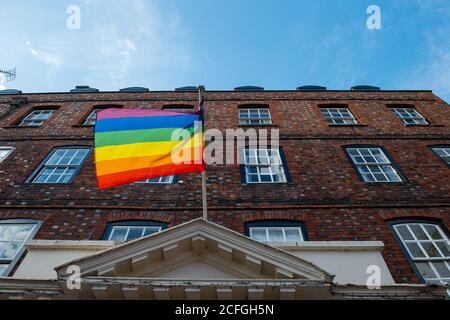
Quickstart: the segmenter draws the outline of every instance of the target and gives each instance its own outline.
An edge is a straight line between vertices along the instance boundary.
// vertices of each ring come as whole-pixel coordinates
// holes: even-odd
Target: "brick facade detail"
[[[408,262],[388,225],[389,220],[412,218],[439,221],[450,230],[450,168],[432,152],[431,147],[437,145],[450,145],[450,106],[432,93],[427,91],[337,92],[294,92],[290,91],[242,92],[217,91],[206,93],[206,127],[224,130],[238,128],[238,106],[248,104],[264,104],[270,108],[275,128],[280,130],[280,144],[283,149],[293,182],[279,185],[251,185],[241,183],[239,165],[212,165],[208,167],[208,200],[211,220],[242,233],[246,222],[262,220],[294,220],[304,222],[311,241],[381,240],[386,247],[383,253],[394,279],[401,283],[419,283],[418,278]],[[111,92],[88,94],[26,94],[18,96],[0,96],[0,146],[12,146],[16,149],[0,166],[0,219],[35,219],[43,222],[36,239],[101,240],[108,222],[131,220],[145,220],[158,221],[173,226],[201,216],[201,179],[199,174],[182,175],[183,184],[163,185],[133,184],[104,191],[97,191],[93,153],[88,159],[72,183],[65,185],[36,185],[25,183],[28,177],[55,146],[93,146],[93,128],[80,125],[93,108],[113,105],[128,108],[153,108],[160,109],[169,104],[196,105],[197,93],[170,92],[126,93]],[[361,181],[345,154],[344,147],[359,144],[383,146],[407,178],[403,183],[368,184]],[[355,126],[329,126],[318,109],[323,105],[346,105],[360,122]],[[431,124],[427,126],[405,126],[388,108],[393,105],[406,105],[415,107]],[[42,127],[34,128],[17,127],[17,122],[32,110],[46,107],[58,110]],[[18,106],[10,101],[19,97],[28,99]]]

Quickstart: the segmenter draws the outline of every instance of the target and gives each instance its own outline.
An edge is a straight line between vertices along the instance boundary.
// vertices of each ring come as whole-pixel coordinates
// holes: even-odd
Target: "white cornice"
[[[384,243],[381,241],[306,241],[308,242],[290,243],[271,243],[272,246],[290,251],[373,251],[382,252],[384,249]]]
[[[114,247],[88,257],[75,260],[55,268],[60,278],[65,277],[66,266],[77,265],[82,269],[82,275],[90,275],[102,269],[101,273],[113,271],[116,264],[138,257],[142,257],[151,252],[162,250],[163,254],[157,254],[159,260],[177,250],[186,251],[186,242],[191,241],[197,245],[203,241],[209,241],[227,247],[240,254],[251,263],[252,260],[261,261],[275,268],[275,273],[279,272],[282,277],[296,277],[331,281],[333,277],[325,271],[312,263],[297,257],[283,250],[253,240],[241,234],[231,230],[201,219],[198,219],[156,234]]]
[[[81,241],[57,240],[31,240],[26,242],[25,247],[29,250],[37,249],[44,250],[102,250],[106,250],[114,247],[120,244],[120,243],[112,241],[89,241],[85,240]]]
[[[202,298],[205,293],[209,299],[233,298],[250,299],[258,294],[260,298],[267,291],[272,293],[271,298],[276,299],[387,299],[444,299],[447,295],[445,286],[415,285],[403,284],[383,286],[378,290],[371,290],[364,286],[358,285],[337,285],[315,280],[216,280],[197,280],[181,279],[177,280],[144,278],[124,278],[88,277],[82,279],[82,290],[67,290],[65,281],[26,280],[7,278],[0,278],[0,299],[80,299],[167,299],[178,298],[188,300]],[[211,290],[203,291],[202,288],[210,288]],[[280,288],[273,292],[273,288]]]

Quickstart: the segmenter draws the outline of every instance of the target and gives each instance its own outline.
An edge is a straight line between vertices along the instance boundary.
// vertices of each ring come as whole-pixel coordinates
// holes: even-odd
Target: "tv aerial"
[[[5,78],[3,79],[7,81],[11,81],[15,80],[16,76],[16,68],[15,68],[11,70],[5,70],[0,68],[0,78]]]

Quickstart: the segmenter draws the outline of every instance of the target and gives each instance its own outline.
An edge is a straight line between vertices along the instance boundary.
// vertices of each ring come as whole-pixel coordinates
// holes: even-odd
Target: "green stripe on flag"
[[[181,128],[158,128],[160,129],[155,129],[133,130],[123,131],[103,132],[95,133],[95,147],[99,148],[107,146],[119,145],[123,145],[136,143],[151,142],[155,142],[172,141],[172,136],[173,132]],[[184,129],[189,132],[191,136],[194,134],[194,127]]]

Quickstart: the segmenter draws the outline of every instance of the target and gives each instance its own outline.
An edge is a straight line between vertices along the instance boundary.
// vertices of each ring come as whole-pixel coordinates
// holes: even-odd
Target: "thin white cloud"
[[[101,9],[103,13],[102,18],[97,19],[89,29],[85,36],[92,42],[96,43],[89,51],[91,60],[85,65],[89,69],[106,73],[115,86],[123,84],[130,75],[130,70],[148,70],[149,81],[152,69],[167,68],[169,72],[173,72],[178,68],[188,67],[189,61],[189,51],[184,44],[186,39],[178,13],[174,10],[162,12],[157,8],[153,1],[137,0],[114,0],[106,9],[102,2],[92,0],[86,2],[86,8],[81,10],[94,11]],[[120,20],[112,19],[116,14],[120,14]]]
[[[31,43],[27,38],[26,43],[26,44],[30,53],[33,57],[47,65],[56,66],[60,66],[61,64],[61,59],[57,52],[49,50],[40,49],[36,50],[31,44]]]
[[[65,10],[50,10],[45,21],[40,14],[32,15],[27,13],[40,9],[37,5],[26,12],[27,24],[13,20],[8,21],[14,31],[15,37],[11,37],[5,30],[0,29],[0,36],[10,39],[11,50],[18,52],[17,56],[4,63],[19,66],[21,71],[18,81],[28,84],[32,90],[61,90],[61,85],[89,84],[104,90],[114,90],[130,84],[137,85],[148,83],[162,87],[182,71],[186,71],[190,64],[189,35],[181,17],[175,7],[166,4],[159,6],[157,1],[149,0],[86,0],[78,2],[81,10],[81,29],[68,30],[64,19],[66,14]],[[8,9],[13,11],[10,15],[14,15],[14,10],[23,11],[21,7],[11,3]],[[0,60],[5,61],[6,54],[0,51]]]
[[[109,77],[113,80],[119,80],[125,77],[131,64],[133,63],[133,55],[136,50],[136,46],[135,41],[125,37],[121,37],[118,33],[115,25],[108,26],[104,26],[98,29],[97,35],[99,42],[99,49],[101,58],[104,62],[101,68],[109,71]]]

